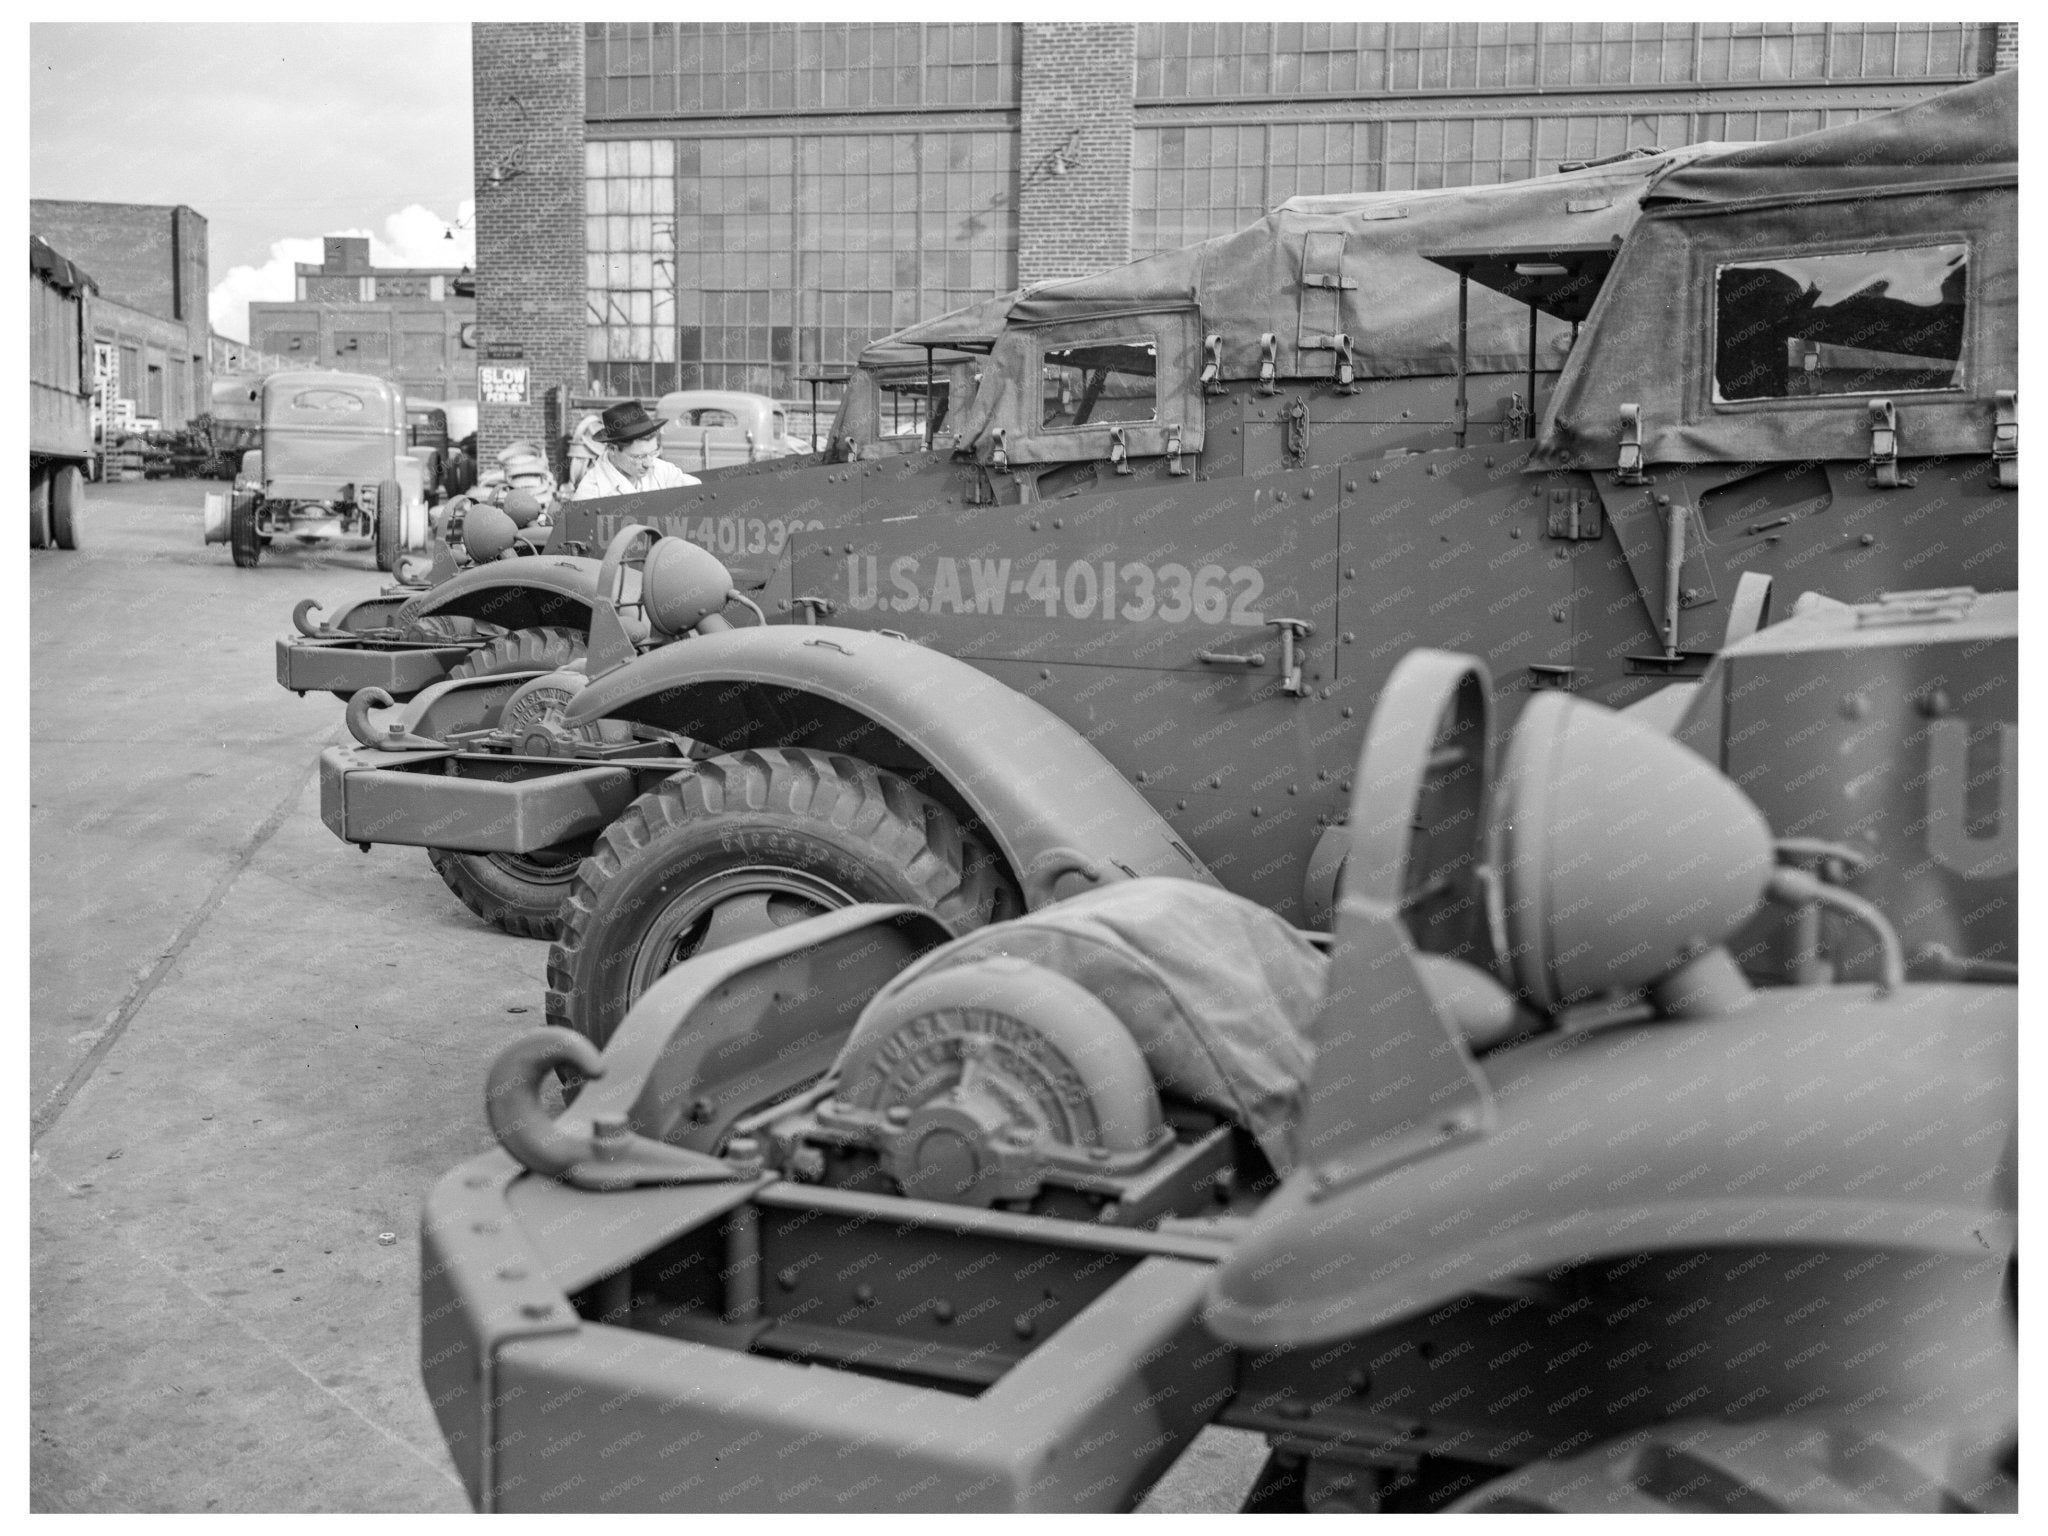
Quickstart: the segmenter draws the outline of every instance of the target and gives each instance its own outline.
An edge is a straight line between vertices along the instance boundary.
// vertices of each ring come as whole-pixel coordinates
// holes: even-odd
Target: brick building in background
[[[251,346],[288,367],[323,367],[371,374],[393,380],[408,397],[430,400],[474,399],[476,382],[476,307],[472,274],[460,268],[397,268],[372,266],[367,237],[326,236],[321,264],[295,264],[296,296],[291,302],[252,302],[248,308]]]
[[[673,388],[725,387],[800,399],[803,375],[849,363],[869,340],[923,318],[1026,284],[1091,271],[1238,229],[1292,195],[1457,185],[1519,178],[1645,145],[1777,139],[1907,105],[2017,60],[2014,23],[679,23],[477,24],[473,49],[480,354],[505,400],[481,407],[484,453],[516,436],[538,436],[558,451],[566,403],[578,396],[654,396]]]
[[[100,287],[89,308],[95,353],[118,369],[114,398],[127,401],[133,417],[175,429],[209,408],[211,393],[208,238],[207,220],[189,207],[35,199],[30,202],[31,230],[93,275]]]

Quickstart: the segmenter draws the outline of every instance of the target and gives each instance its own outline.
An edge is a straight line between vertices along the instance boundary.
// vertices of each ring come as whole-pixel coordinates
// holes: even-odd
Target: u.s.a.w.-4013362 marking
[[[1110,622],[1186,622],[1258,628],[1266,623],[1256,606],[1265,580],[1255,566],[1160,564],[1110,559],[1020,562],[1007,557],[935,557],[928,567],[919,556],[895,557],[884,571],[877,555],[847,555],[848,606],[853,610],[1088,619]]]

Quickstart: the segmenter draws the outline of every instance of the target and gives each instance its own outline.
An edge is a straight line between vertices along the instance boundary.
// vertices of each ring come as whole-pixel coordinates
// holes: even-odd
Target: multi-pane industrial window
[[[676,387],[675,272],[675,143],[667,140],[633,140],[586,144],[586,335],[593,376],[607,393],[653,395]]]
[[[1133,136],[1132,235],[1134,258],[1176,248],[1244,227],[1282,200],[1295,195],[1371,191],[1381,187],[1384,128],[1379,122],[1326,122],[1138,128]]]
[[[586,110],[590,119],[751,112],[1014,106],[1019,98],[1020,29],[1016,24],[712,23],[591,23],[586,26]]]
[[[1493,183],[1555,172],[1561,164],[1610,156],[1635,147],[1673,147],[1705,141],[1742,142],[1773,140],[1857,120],[1877,108],[1840,107],[1823,109],[1564,114],[1218,125],[1141,126],[1133,131],[1132,256],[1140,258],[1235,231],[1292,196],[1418,189]]]
[[[1740,83],[1888,78],[1971,78],[1981,73],[1990,56],[1989,27],[1978,23],[1251,23],[1140,23],[1136,35],[1136,97],[1140,101],[1452,90],[1529,90],[1596,86]]]
[[[822,364],[847,364],[877,336],[1016,285],[1015,138],[1010,132],[945,131],[764,136],[588,145],[590,243],[590,356],[593,388],[602,393],[655,395],[669,388],[722,387],[789,396],[800,374]],[[598,240],[635,239],[643,218],[654,246],[644,267]],[[620,197],[670,213],[616,214]],[[646,337],[637,321],[600,317],[648,313]],[[609,169],[623,150],[629,168],[622,179]],[[647,172],[629,169],[644,152]]]

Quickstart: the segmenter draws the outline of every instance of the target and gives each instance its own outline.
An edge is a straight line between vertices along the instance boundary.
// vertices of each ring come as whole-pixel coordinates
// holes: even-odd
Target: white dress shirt
[[[571,500],[579,501],[663,489],[698,485],[702,481],[658,457],[651,461],[646,475],[636,484],[614,465],[609,454],[604,454],[592,463],[577,484]]]

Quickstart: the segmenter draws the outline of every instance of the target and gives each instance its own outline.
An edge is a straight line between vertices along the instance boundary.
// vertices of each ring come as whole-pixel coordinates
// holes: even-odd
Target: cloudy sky
[[[38,24],[31,26],[31,197],[189,205],[209,220],[213,328],[244,340],[250,299],[291,299],[293,261],[320,261],[323,234],[369,235],[377,264],[451,266],[474,263],[471,99],[468,24]]]

